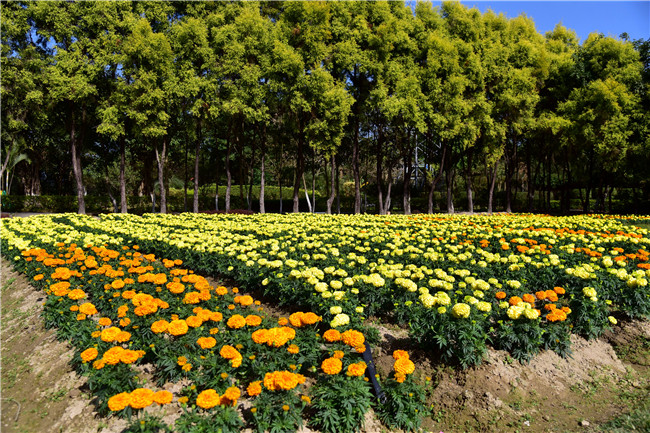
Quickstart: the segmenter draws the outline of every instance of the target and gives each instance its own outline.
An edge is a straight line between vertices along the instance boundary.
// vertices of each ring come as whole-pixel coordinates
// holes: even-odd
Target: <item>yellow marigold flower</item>
[[[142,409],[149,406],[153,403],[154,391],[144,388],[138,388],[130,393],[130,397],[129,404],[133,409]]]
[[[295,354],[299,353],[299,348],[297,345],[293,344],[291,344],[287,349],[289,353]]]
[[[220,404],[220,397],[213,388],[203,391],[197,396],[196,405],[204,409],[209,409],[216,406]]]
[[[153,396],[153,401],[159,405],[163,405],[171,403],[173,399],[173,394],[169,391],[165,390],[161,390],[156,392],[155,392]]]
[[[182,370],[187,372],[188,370],[189,372],[192,368],[192,364],[190,363],[188,363],[182,366]]]
[[[285,404],[285,405],[282,406],[283,411],[289,411],[290,407],[289,406]]]
[[[188,403],[189,399],[187,396],[182,396],[184,397],[179,397],[178,400],[179,404],[184,404]]]
[[[98,350],[95,348],[91,348],[84,350],[80,355],[84,362],[88,362],[93,360],[97,358],[98,354]]]
[[[311,400],[309,396],[303,395],[300,397],[302,398],[300,399],[308,405],[310,405],[311,404]]]
[[[109,398],[108,403],[108,408],[113,412],[122,410],[129,406],[130,400],[130,393],[124,392],[113,396]]]
[[[462,303],[456,303],[452,308],[452,314],[457,318],[468,318],[470,314],[470,307],[468,304]]]
[[[94,338],[96,338],[100,337],[101,333],[100,331],[95,331],[91,333],[91,336]]]
[[[414,373],[415,365],[411,360],[407,358],[400,358],[395,361],[393,369],[396,373],[400,373],[406,375]]]
[[[336,342],[341,340],[341,333],[338,331],[334,329],[328,329],[323,335],[323,337],[326,341],[331,342]]]
[[[76,319],[79,321],[85,320],[86,319],[86,315],[81,313],[77,315]]]
[[[167,332],[168,331],[171,335],[177,336],[186,334],[188,330],[188,325],[185,320],[173,320],[173,321],[169,323]]]
[[[346,375],[352,377],[358,377],[364,375],[366,370],[367,366],[365,362],[361,361],[362,362],[350,364],[347,369]]]
[[[183,365],[187,364],[187,358],[185,356],[181,356],[177,358],[177,363],[179,366],[183,366]]]
[[[118,311],[118,318],[120,318],[124,317],[129,309],[130,308],[126,305],[122,305],[124,306],[120,306],[117,311]]]
[[[215,346],[216,344],[216,339],[212,337],[201,337],[197,340],[197,344],[202,348],[205,349],[209,349]]]
[[[328,358],[323,361],[321,365],[321,369],[327,374],[331,375],[338,374],[342,369],[342,363],[340,359],[334,358]]]
[[[152,323],[151,328],[152,332],[156,333],[157,334],[162,333],[167,331],[170,324],[168,321],[164,320],[159,320]]]
[[[231,365],[233,368],[237,368],[242,365],[241,364],[243,360],[243,357],[240,355],[232,359],[231,360]]]
[[[227,326],[234,329],[238,329],[244,327],[246,324],[246,319],[242,316],[238,314],[236,314],[229,318],[227,322]]]

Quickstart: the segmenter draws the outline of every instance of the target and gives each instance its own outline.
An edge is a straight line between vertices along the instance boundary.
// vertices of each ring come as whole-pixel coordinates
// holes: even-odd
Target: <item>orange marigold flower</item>
[[[177,358],[177,364],[180,366],[184,366],[188,361],[186,357],[185,356],[181,356]]]
[[[222,296],[228,293],[228,289],[227,288],[223,286],[220,286],[215,289],[215,290],[218,295]]]
[[[100,326],[110,326],[112,322],[110,318],[104,317],[102,318],[100,318],[98,322]]]
[[[403,350],[395,350],[392,355],[395,360],[402,358],[410,359],[408,352]]]
[[[199,327],[203,324],[203,320],[199,317],[194,315],[190,316],[186,319],[185,320],[188,326],[195,328]]]
[[[184,298],[182,302],[186,304],[196,304],[200,302],[201,301],[199,292],[188,292],[190,293],[186,293]]]
[[[347,330],[341,334],[342,341],[347,345],[351,347],[359,347],[365,342],[365,338],[363,334],[358,331],[354,330]]]
[[[287,371],[273,371],[275,372],[266,373],[264,380],[264,386],[271,391],[284,390],[290,390],[294,388],[299,384],[303,384],[306,380],[305,376]]]
[[[108,408],[113,412],[122,410],[129,406],[130,400],[130,393],[124,392],[113,396],[109,398],[108,403]]]
[[[406,377],[406,375],[402,373],[396,372],[395,375],[395,379],[398,383],[402,383],[405,381]]]
[[[86,315],[81,313],[77,315],[76,320],[81,321],[86,319]]]
[[[182,366],[182,370],[187,372],[188,370],[189,372],[192,368],[192,364],[190,363],[188,363]]]
[[[254,300],[251,296],[247,295],[245,295],[239,297],[239,304],[243,306],[248,306],[252,304],[253,304]]]
[[[141,356],[142,355],[138,352],[140,351],[128,350],[124,350],[120,355],[120,361],[125,364],[130,364],[138,360]]]
[[[337,350],[333,353],[332,357],[338,359],[342,359],[344,356],[344,352],[339,350]]]
[[[152,323],[151,328],[152,332],[156,333],[157,334],[162,333],[167,331],[170,323],[168,321],[164,320],[159,320]]]
[[[74,289],[67,294],[68,298],[72,299],[73,300],[77,300],[82,299],[86,297],[86,293],[83,290],[79,289]]]
[[[123,288],[124,286],[125,288],[125,282],[121,279],[114,279],[110,284],[112,288],[118,290]]]
[[[567,306],[563,306],[561,309],[564,313],[568,315],[569,314],[570,314],[572,310],[568,307]]]
[[[395,372],[400,373],[406,375],[414,373],[415,365],[411,360],[407,358],[398,358],[395,362],[393,367]]]
[[[546,292],[544,291],[538,291],[535,293],[535,297],[539,300],[543,300],[546,299]]]
[[[221,356],[226,359],[233,359],[237,357],[241,357],[241,355],[234,346],[228,345],[224,345],[220,350],[220,356]]]
[[[209,409],[216,406],[220,404],[220,397],[213,388],[203,391],[197,396],[196,402],[197,406],[198,406],[204,409]]]
[[[131,337],[131,333],[124,331],[122,331],[116,336],[115,341],[122,343],[129,341]]]
[[[44,277],[44,275],[42,274],[38,274],[33,277],[34,281],[39,281],[43,279]]]
[[[91,348],[84,350],[80,355],[84,362],[88,362],[93,360],[97,358],[98,354],[98,350],[95,348]]]
[[[513,306],[516,305],[524,301],[518,296],[512,296],[509,300],[509,304]]]
[[[229,318],[227,322],[227,326],[234,329],[238,329],[244,327],[246,324],[246,319],[242,316],[238,314],[236,314]]]
[[[219,329],[215,327],[216,328],[211,328],[209,332],[210,332],[211,335],[217,334],[219,331]]]
[[[303,325],[311,325],[316,323],[322,320],[322,318],[314,313],[310,312],[304,313],[301,319]]]
[[[287,349],[288,352],[292,354],[296,354],[299,353],[299,348],[297,345],[293,344],[291,344]]]
[[[197,344],[202,348],[205,349],[209,349],[215,346],[216,344],[216,339],[212,337],[201,337],[197,340]]]
[[[171,403],[173,399],[173,394],[169,391],[165,390],[161,390],[154,393],[153,398],[152,398],[154,402],[160,405],[163,405]]]
[[[323,335],[323,337],[326,341],[331,342],[336,342],[341,340],[341,333],[338,331],[334,329],[328,329]]]
[[[251,337],[255,343],[259,344],[263,344],[268,342],[269,338],[269,331],[266,329],[261,329],[254,331],[251,335]]]
[[[347,369],[346,375],[352,377],[358,377],[364,375],[366,370],[367,366],[365,362],[361,361],[362,362],[350,364]]]
[[[189,328],[188,327],[188,322],[187,324],[185,320],[173,320],[173,321],[169,323],[167,332],[168,331],[171,335],[177,336],[186,334]]]
[[[107,342],[111,342],[115,341],[117,337],[120,333],[121,331],[119,328],[115,327],[110,327],[101,331],[100,337],[102,341]]]
[[[166,286],[170,292],[174,294],[178,294],[182,293],[185,289],[185,287],[182,283],[178,282],[171,282],[166,284]]]
[[[506,294],[505,292],[501,291],[497,292],[496,291],[495,297],[498,299],[505,299],[507,295]]]
[[[262,321],[261,317],[257,315],[247,315],[245,319],[246,325],[254,327],[260,325]]]
[[[282,317],[278,319],[278,325],[282,326],[286,326],[289,322],[287,318]]]
[[[254,381],[248,385],[247,390],[248,395],[252,397],[260,394],[262,390],[261,383],[261,381]]]
[[[100,360],[95,360],[93,363],[93,368],[97,370],[101,370],[105,366],[106,362],[102,359],[98,359]]]
[[[534,305],[536,298],[534,295],[527,293],[522,296],[523,301],[532,305]]]
[[[304,313],[302,312],[298,312],[291,314],[288,319],[292,326],[297,327],[301,327],[302,325],[302,317]]]
[[[119,346],[115,346],[105,351],[102,358],[105,363],[111,365],[115,365],[120,362],[122,353],[126,350]]]
[[[335,358],[331,357],[326,359],[322,362],[321,367],[324,373],[331,375],[338,374],[342,369],[342,363],[340,359]]]
[[[221,404],[226,405],[232,405],[234,406],[241,395],[241,391],[236,387],[228,387],[221,399]]]

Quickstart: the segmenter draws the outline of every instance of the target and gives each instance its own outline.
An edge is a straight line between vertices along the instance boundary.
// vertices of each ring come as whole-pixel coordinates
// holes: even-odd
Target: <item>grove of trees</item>
[[[631,40],[624,34],[617,38],[594,33],[580,44],[576,34],[560,25],[543,36],[527,16],[511,18],[449,2],[436,9],[429,2],[371,1],[337,2],[299,1],[173,1],[9,1],[1,4],[2,46],[1,71],[2,103],[0,188],[16,195],[76,194],[79,213],[86,213],[86,195],[109,195],[117,211],[128,212],[127,196],[147,196],[165,213],[171,182],[184,189],[187,210],[199,211],[199,195],[209,185],[225,185],[225,211],[233,209],[232,197],[239,195],[238,206],[265,212],[265,188],[276,187],[294,202],[291,211],[340,211],[340,199],[348,186],[351,212],[454,212],[455,206],[473,212],[478,202],[484,211],[550,211],[554,200],[565,213],[578,198],[583,211],[608,211],[613,195],[631,194],[636,202],[650,199],[650,40]],[[326,200],[324,209],[316,209],[316,192]]]

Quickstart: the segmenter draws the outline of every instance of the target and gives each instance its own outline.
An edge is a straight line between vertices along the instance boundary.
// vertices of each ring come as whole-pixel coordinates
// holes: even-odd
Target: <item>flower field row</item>
[[[551,349],[565,356],[568,352],[571,332],[591,338],[599,335],[621,316],[646,317],[650,314],[650,292],[648,288],[650,239],[647,230],[624,225],[619,217],[593,215],[560,218],[534,215],[458,216],[393,216],[251,215],[130,215],[110,214],[98,220],[80,215],[64,215],[34,219],[28,225],[17,222],[8,228],[25,243],[35,229],[45,243],[61,239],[70,242],[140,245],[144,250],[175,259],[182,259],[187,267],[203,273],[230,276],[249,289],[263,288],[266,293],[287,304],[299,305],[322,316],[334,328],[360,327],[366,317],[379,316],[410,325],[411,337],[465,366],[480,362],[488,344],[510,351],[515,358],[525,360],[541,349]]]
[[[156,406],[179,405],[183,411],[172,429],[177,432],[219,431],[238,432],[245,424],[257,431],[295,431],[302,425],[304,417],[313,426],[325,432],[357,430],[373,401],[362,355],[366,342],[363,334],[353,329],[342,331],[332,329],[313,312],[296,312],[287,317],[275,318],[267,314],[258,301],[234,288],[214,287],[203,277],[184,267],[181,259],[159,259],[153,254],[145,254],[137,244],[107,248],[97,236],[88,245],[62,241],[62,237],[76,236],[62,226],[44,220],[32,221],[32,234],[15,220],[2,226],[2,252],[47,295],[43,314],[46,326],[56,328],[58,337],[69,341],[75,349],[73,364],[79,373],[88,376],[88,386],[95,396],[99,413],[135,417],[127,431],[172,431],[162,420]],[[415,430],[425,412],[423,390],[411,376],[415,368],[406,351],[395,351],[394,373],[383,380],[388,402],[375,409],[388,426]],[[182,390],[173,393],[168,390],[170,383],[182,383]],[[403,412],[399,420],[393,416],[397,410]]]

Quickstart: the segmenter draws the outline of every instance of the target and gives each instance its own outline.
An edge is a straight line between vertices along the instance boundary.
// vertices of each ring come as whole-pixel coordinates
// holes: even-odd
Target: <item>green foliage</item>
[[[236,410],[231,407],[218,406],[205,413],[201,413],[204,411],[196,410],[185,410],[174,424],[174,431],[178,433],[209,433],[213,432],[232,433],[237,433],[241,431],[243,423]]]
[[[312,406],[315,411],[310,419],[310,423],[324,433],[342,432],[355,432],[360,430],[363,425],[364,415],[370,407],[372,397],[369,383],[358,377],[346,377],[339,374],[325,380],[321,380],[312,386],[310,392],[312,399]]]
[[[426,396],[424,388],[420,385],[409,374],[401,384],[392,377],[383,382],[382,389],[387,397],[384,403],[379,402],[374,405],[375,411],[380,420],[387,426],[392,429],[400,429],[408,432],[419,431],[423,417],[427,416]]]
[[[143,414],[143,416],[133,418],[130,422],[126,429],[121,432],[123,433],[171,433],[172,429],[158,416],[150,414]]]

